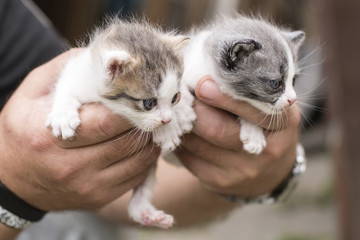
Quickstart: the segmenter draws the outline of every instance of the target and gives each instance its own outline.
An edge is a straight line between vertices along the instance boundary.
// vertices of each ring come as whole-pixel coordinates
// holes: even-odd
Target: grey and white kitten
[[[297,100],[293,85],[298,72],[297,61],[297,52],[304,39],[305,35],[303,31],[288,31],[275,26],[264,20],[245,17],[240,14],[235,17],[222,17],[209,26],[193,31],[190,44],[186,48],[184,62],[184,70],[183,79],[190,89],[194,89],[199,79],[206,75],[210,75],[219,86],[223,92],[235,99],[246,101],[267,114],[278,114]],[[240,138],[246,151],[253,154],[259,154],[266,145],[265,137],[262,128],[241,118],[241,125]]]
[[[84,103],[100,102],[115,113],[123,116],[130,120],[139,131],[152,133],[154,142],[160,146],[163,151],[170,151],[180,144],[180,137],[183,133],[191,130],[193,121],[196,117],[191,104],[178,104],[182,97],[190,95],[185,85],[181,85],[181,79],[183,72],[183,63],[182,50],[188,41],[187,37],[170,33],[165,33],[145,23],[125,22],[113,19],[102,29],[98,29],[94,34],[88,46],[78,55],[71,58],[67,63],[60,75],[55,89],[52,109],[47,118],[46,125],[52,128],[53,135],[65,139],[74,138],[76,130],[81,123],[78,110]],[[142,184],[136,187],[128,207],[129,216],[134,220],[144,225],[168,228],[172,226],[174,220],[172,216],[156,209],[150,201],[155,180],[155,166]]]

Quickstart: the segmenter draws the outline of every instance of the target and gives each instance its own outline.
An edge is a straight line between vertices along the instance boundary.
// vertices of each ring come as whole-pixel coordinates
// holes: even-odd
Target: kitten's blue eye
[[[143,102],[144,109],[148,111],[149,110],[150,110],[157,105],[157,99],[153,98],[149,98],[151,99],[144,99]]]
[[[278,89],[281,85],[281,81],[279,80],[270,80],[269,83],[271,88],[276,89]]]
[[[181,93],[179,92],[177,93],[176,93],[172,99],[171,103],[174,104],[176,104],[180,101],[181,97]]]

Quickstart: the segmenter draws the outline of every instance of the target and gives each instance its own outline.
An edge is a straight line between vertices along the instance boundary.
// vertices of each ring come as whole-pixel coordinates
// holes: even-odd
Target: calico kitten
[[[223,92],[235,99],[246,101],[259,109],[266,114],[278,114],[296,101],[296,94],[293,87],[294,82],[298,73],[297,60],[297,52],[304,39],[305,35],[302,31],[291,32],[277,27],[263,20],[250,18],[240,15],[234,17],[223,17],[205,28],[194,30],[191,36],[191,42],[186,48],[184,60],[184,70],[183,79],[190,89],[195,89],[198,80],[205,75],[210,75],[219,86]],[[259,154],[266,145],[263,129],[241,118],[241,125],[240,138],[244,145],[245,150],[253,154]]]
[[[146,23],[128,22],[113,19],[102,29],[98,29],[93,35],[89,44],[82,53],[70,59],[63,70],[56,85],[53,106],[46,122],[47,126],[52,128],[53,135],[67,139],[74,137],[77,128],[81,122],[78,111],[82,104],[93,102],[100,102],[114,112],[127,118],[140,130],[146,132],[152,132],[154,141],[165,151],[170,151],[180,144],[180,137],[182,133],[191,130],[193,121],[196,117],[191,105],[178,105],[182,95],[187,95],[188,91],[180,82],[183,72],[182,48],[187,44],[189,38],[171,33],[164,33]],[[134,220],[142,224],[167,228],[173,224],[173,217],[158,210],[151,204],[150,200],[155,179],[155,166],[144,182],[135,189],[128,208],[129,216]],[[181,125],[182,120],[176,118],[175,111],[182,115],[186,115],[190,120]]]

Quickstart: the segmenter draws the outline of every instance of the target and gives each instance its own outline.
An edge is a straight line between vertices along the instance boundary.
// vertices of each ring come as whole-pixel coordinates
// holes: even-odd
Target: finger
[[[177,153],[185,167],[197,177],[204,187],[216,192],[227,193],[234,193],[234,186],[242,177],[242,173],[238,169],[230,168],[222,168],[212,163],[194,155],[190,152],[184,149]]]
[[[97,103],[91,103],[83,106],[80,111],[80,116],[81,122],[79,126],[76,130],[75,135],[73,138],[67,140],[63,140],[60,138],[55,139],[56,144],[64,148],[73,148],[95,144],[110,140],[115,139],[121,138],[121,136],[126,135],[129,130],[133,128],[133,124],[123,117],[114,113],[102,105]]]
[[[205,104],[200,101],[195,101],[194,108],[197,115],[197,118],[193,128],[192,132],[209,142],[219,147],[226,149],[237,151],[242,149],[242,144],[239,137],[239,129],[240,127],[239,122],[235,116],[224,111],[220,109],[217,109]]]
[[[107,184],[114,186],[121,184],[121,183],[138,175],[145,171],[147,172],[149,168],[153,165],[158,158],[160,154],[160,149],[155,147],[151,144],[147,144],[144,148],[128,157],[124,159],[121,159],[108,166],[101,171],[101,176],[106,180]]]
[[[48,62],[36,68],[32,71],[29,74],[26,78],[22,83],[19,88],[24,88],[27,90],[22,92],[29,98],[37,98],[45,95],[50,93],[53,89],[56,82],[60,74],[68,60],[73,57],[77,55],[84,50],[80,48],[74,48],[59,55]]]
[[[133,126],[124,118],[114,114],[102,105],[93,103],[82,106],[80,113],[81,125],[76,131],[76,135],[74,139],[64,141],[51,136],[50,131],[46,131],[49,133],[47,136],[53,139],[53,141],[59,146],[65,148],[71,148],[89,145],[108,140],[117,136]],[[72,57],[80,53],[83,49],[73,49],[62,54],[31,72],[17,92],[25,96],[24,100],[35,99],[36,104],[39,104],[36,118],[38,118],[40,123],[45,123],[46,118],[51,108],[52,97],[51,90],[54,86],[57,78],[67,61]]]
[[[148,168],[141,172],[137,175],[123,182],[118,183],[118,184],[113,187],[113,191],[109,191],[108,194],[110,194],[112,199],[115,199],[121,196],[130,190],[134,188],[142,183],[149,173],[149,172],[152,167],[153,166],[149,166]]]
[[[129,134],[123,136],[117,139],[102,143],[76,149],[83,157],[86,162],[86,159],[93,159],[98,162],[93,166],[99,169],[104,169],[110,166],[119,162],[123,159],[131,157],[143,156],[144,152],[148,152],[144,149],[146,146],[146,149],[150,148],[149,152],[153,151],[158,152],[156,145],[152,141],[151,135],[144,135],[140,132],[134,132],[130,131]],[[146,159],[144,159],[144,164],[146,163]]]
[[[205,183],[210,182],[219,174],[220,168],[216,165],[211,162],[202,159],[202,158],[198,157],[195,155],[190,151],[185,148],[181,148],[183,149],[176,151],[176,155],[181,159],[182,164],[194,175],[202,182]]]
[[[226,168],[230,169],[233,168],[237,168],[238,164],[242,165],[242,162],[247,162],[250,155],[241,149],[237,151],[228,150],[217,146],[212,144],[196,135],[192,134],[189,134],[184,137],[183,146],[180,150],[185,149],[190,152],[195,156],[202,159],[207,161],[214,165],[218,166],[220,168]],[[256,155],[257,156],[251,156],[252,162],[261,161],[260,157]]]
[[[285,114],[278,114],[275,121],[273,117],[261,111],[245,101],[235,100],[223,93],[221,91],[217,84],[209,77],[203,77],[199,82],[196,87],[195,92],[197,97],[202,101],[212,106],[223,109],[236,115],[255,124],[267,129],[272,130],[277,130],[283,128],[283,123],[287,122],[283,119]]]

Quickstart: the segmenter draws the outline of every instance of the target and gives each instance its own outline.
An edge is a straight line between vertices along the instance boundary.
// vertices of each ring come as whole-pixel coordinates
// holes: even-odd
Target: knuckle
[[[229,189],[233,187],[235,183],[234,183],[233,179],[228,176],[220,175],[216,175],[214,179],[214,184],[216,187],[217,188],[224,190]]]
[[[267,162],[272,163],[276,161],[282,157],[283,153],[283,149],[279,147],[273,147],[271,148],[267,148],[266,153],[266,158]]]
[[[244,182],[247,181],[251,181],[258,178],[260,174],[260,171],[257,169],[249,168],[245,170],[244,170],[240,180]]]
[[[223,122],[217,122],[213,121],[215,122],[207,129],[207,134],[210,139],[215,139],[220,138],[224,135],[225,127]]]
[[[267,161],[273,162],[281,158],[282,156],[282,149],[278,148],[274,148],[274,149],[269,150],[269,155],[268,159],[270,159]]]
[[[97,188],[95,184],[92,183],[92,181],[86,181],[88,182],[83,182],[75,187],[74,191],[79,198],[79,199],[83,199],[83,201],[87,203],[86,204],[87,208],[94,209],[98,208],[102,206],[106,203],[106,199],[104,194],[100,194],[99,192],[99,188]]]
[[[93,198],[94,186],[91,181],[85,181],[87,182],[82,182],[74,187],[74,191],[80,196],[84,199],[88,199],[92,201],[93,201]]]
[[[112,137],[115,130],[114,126],[115,126],[112,121],[112,114],[108,111],[103,111],[102,114],[99,115],[97,119],[97,123],[99,134],[108,137]]]
[[[47,150],[53,146],[53,141],[48,137],[45,135],[39,134],[30,138],[30,144],[31,148],[37,151],[41,151],[42,152]]]
[[[50,176],[50,177],[53,181],[54,182],[58,184],[68,184],[73,178],[74,180],[74,176],[77,172],[77,168],[70,164],[62,165],[61,166],[57,164],[57,165],[50,167],[50,172],[49,170]]]

